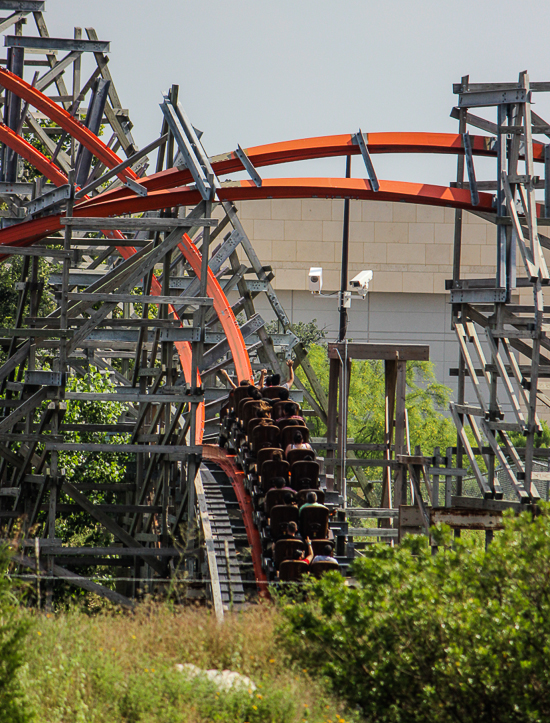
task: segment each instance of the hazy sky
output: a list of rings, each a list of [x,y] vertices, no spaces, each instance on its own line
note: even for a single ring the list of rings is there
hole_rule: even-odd
[[[204,131],[203,142],[209,154],[285,139],[350,132],[415,130],[456,132],[457,122],[448,117],[454,102],[452,84],[468,73],[472,81],[516,81],[519,71],[528,69],[531,80],[550,80],[549,48],[550,2],[523,0],[463,0],[459,3],[446,0],[385,0],[377,2],[354,0],[203,0],[47,0],[45,16],[51,36],[72,37],[74,26],[94,26],[100,39],[111,40],[110,66],[123,106],[129,108],[140,147],[158,136],[162,118],[160,110],[161,92],[173,83],[180,84],[180,99],[193,123]],[[373,157],[379,178],[448,184],[456,172],[453,158]],[[283,175],[343,175],[344,159],[293,165]],[[550,101],[537,94],[535,111],[550,120]],[[492,162],[485,160],[477,165],[477,178],[494,177]],[[365,176],[361,160],[354,158],[353,175]],[[283,176],[282,167],[260,171],[265,176]],[[27,31],[35,27],[30,16]]]

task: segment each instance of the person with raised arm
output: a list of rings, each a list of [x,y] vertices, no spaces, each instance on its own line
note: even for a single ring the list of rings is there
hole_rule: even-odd
[[[288,381],[281,384],[280,386],[287,388],[289,390],[292,388],[295,378],[293,366],[293,362],[290,358],[286,362],[289,372],[289,377]]]

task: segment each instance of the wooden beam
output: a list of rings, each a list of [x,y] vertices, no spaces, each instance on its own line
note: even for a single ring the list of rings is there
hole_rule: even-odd
[[[216,557],[216,552],[214,542],[202,479],[203,470],[199,470],[198,474],[195,477],[194,483],[196,495],[205,541],[212,593],[215,616],[220,623],[223,620],[224,614]]]
[[[503,529],[502,512],[493,510],[481,509],[474,509],[462,510],[455,508],[432,508],[430,511],[430,525],[444,523],[455,529],[486,530],[495,530]]]
[[[133,303],[162,304],[170,304],[174,305],[178,304],[193,305],[213,306],[213,299],[209,297],[164,296],[106,293],[75,293],[71,292],[66,295],[69,301],[76,301],[89,302],[93,304],[100,302]]]
[[[142,546],[127,532],[114,521],[108,514],[97,509],[95,504],[68,482],[62,483],[62,490],[67,494],[85,511],[89,514],[129,548],[141,548]],[[166,575],[166,569],[164,563],[144,555],[143,559],[161,576]]]
[[[150,444],[120,444],[98,443],[66,443],[46,442],[46,450],[51,451],[69,451],[113,453],[128,453],[132,454],[141,453],[178,455],[178,456],[185,457],[190,454],[199,454],[202,450],[201,446],[197,446]]]
[[[429,346],[425,345],[401,344],[361,343],[347,342],[347,358],[363,359],[405,361],[408,360],[425,361],[429,361]],[[338,343],[328,343],[328,359],[334,359],[344,354],[344,344]]]
[[[66,547],[49,545],[41,549],[41,553],[45,555],[60,555],[76,557],[90,555],[100,555],[104,556],[113,555],[124,557],[131,557],[135,556],[142,557],[177,557],[184,554],[183,550],[172,548],[145,548],[141,547],[137,548],[119,547]]]
[[[54,576],[65,581],[74,586],[82,588],[106,598],[112,602],[126,608],[131,609],[135,608],[135,603],[125,596],[118,593],[83,577],[69,570],[58,565],[54,564],[51,569]],[[37,561],[21,554],[16,554],[11,557],[13,561],[25,567],[35,571],[37,570]],[[39,565],[39,575],[49,575],[50,572]]]
[[[6,246],[2,245],[2,254],[10,255],[31,256],[37,256],[49,258],[71,258],[71,252],[69,251],[54,249],[50,249],[38,246],[33,246],[28,248],[13,246]]]
[[[188,229],[196,226],[207,227],[215,227],[218,223],[217,219],[192,217],[188,218],[149,218],[107,217],[103,218],[93,217],[62,217],[59,222],[64,226],[70,226],[75,229],[104,231],[104,230],[150,231],[173,231],[179,229]]]

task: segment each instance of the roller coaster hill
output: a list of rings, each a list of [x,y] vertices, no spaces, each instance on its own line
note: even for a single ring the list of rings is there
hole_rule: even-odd
[[[376,541],[397,545],[406,533],[427,534],[432,524],[443,520],[456,529],[481,529],[489,542],[506,509],[533,508],[549,491],[548,450],[538,447],[540,403],[550,406],[542,388],[550,373],[544,294],[549,278],[544,252],[550,241],[539,229],[550,223],[550,146],[532,136],[550,137],[550,126],[530,109],[533,93],[550,91],[550,82],[531,82],[524,71],[516,82],[480,85],[465,77],[455,86],[458,133],[356,133],[279,142],[208,157],[200,135],[181,106],[175,84],[162,96],[159,137],[139,150],[109,68],[110,45],[91,28],[75,28],[74,38],[51,37],[44,18],[45,0],[0,0],[0,8],[12,13],[0,21],[7,56],[0,63],[3,114],[0,194],[3,204],[0,238],[2,261],[20,259],[15,324],[0,329],[0,526],[2,539],[16,548],[17,573],[36,581],[37,598],[49,606],[60,586],[72,585],[131,609],[141,594],[180,587],[188,597],[209,595],[217,616],[266,592],[270,580],[298,578],[337,564],[332,560],[306,565],[312,554],[335,559],[344,575],[351,560]],[[458,393],[449,410],[457,431],[456,444],[445,450],[410,450],[407,431],[406,362],[430,359],[427,345],[338,342],[328,344],[329,386],[323,389],[273,287],[274,270],[262,264],[238,216],[238,202],[290,198],[340,198],[346,202],[380,200],[455,208],[453,276],[447,283],[458,352]],[[347,435],[347,402],[353,358],[382,360],[385,377],[384,443],[357,445]],[[374,158],[379,153],[425,153],[457,156],[457,179],[450,187],[377,179]],[[466,212],[496,225],[493,278],[466,278],[461,271],[462,225]],[[302,160],[357,155],[364,178],[261,178],[261,168]],[[81,466],[122,453],[129,459],[124,480],[77,481],[64,468],[67,454],[78,455]],[[123,410],[115,423],[71,422],[67,412],[76,403],[117,404]],[[59,537],[64,522],[76,519],[102,530],[104,546],[83,545]],[[286,380],[286,360],[301,370],[293,388],[252,384],[260,369]],[[91,368],[109,375],[112,384],[104,391],[84,391],[67,379],[86,379]],[[495,159],[496,180],[476,181],[474,161],[479,155]],[[281,333],[270,334],[254,303],[266,299]],[[323,420],[327,436],[313,438],[305,421],[311,414]],[[512,301],[521,289],[533,294],[521,305]],[[226,180],[231,174],[244,171],[248,180]],[[296,527],[311,545],[287,533]],[[149,155],[155,152],[157,165],[149,170]],[[41,317],[44,298],[53,309]],[[376,498],[369,483],[377,476]]]

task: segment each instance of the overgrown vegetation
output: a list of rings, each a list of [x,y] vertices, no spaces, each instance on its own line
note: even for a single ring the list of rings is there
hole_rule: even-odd
[[[25,703],[19,677],[20,668],[23,664],[25,637],[29,628],[29,619],[19,614],[17,599],[13,592],[7,573],[9,562],[8,554],[5,547],[0,547],[0,723],[25,723],[31,720],[28,707]]]
[[[487,551],[467,539],[452,540],[448,528],[433,531],[440,551],[433,557],[425,536],[410,537],[399,547],[377,546],[354,564],[351,585],[336,572],[309,584],[307,598],[282,599],[280,605],[264,605],[227,615],[222,626],[205,609],[142,604],[134,614],[109,611],[91,617],[77,609],[54,615],[15,610],[5,576],[0,579],[0,721],[155,723],[252,722],[395,723],[546,723],[550,704],[550,507],[542,504],[540,517],[506,515],[505,524]],[[231,670],[250,679],[245,688],[227,690],[201,673],[195,678],[177,665],[192,665],[201,670]]]
[[[289,651],[304,666],[362,711],[366,721],[375,723],[429,723],[469,722],[530,723],[548,721],[550,708],[550,507],[542,506],[542,513],[533,523],[529,514],[505,517],[505,530],[497,533],[487,552],[467,539],[451,541],[449,529],[437,532],[440,552],[433,557],[426,537],[408,537],[400,547],[377,546],[364,558],[353,564],[355,584],[350,586],[335,572],[310,586],[308,601],[286,605],[281,633]]]
[[[25,664],[21,678],[28,706],[39,723],[206,723],[212,721],[239,723],[304,723],[342,723],[360,720],[356,714],[350,714],[300,667],[294,664],[275,641],[274,630],[278,615],[274,607],[264,606],[240,614],[228,615],[221,626],[207,611],[200,609],[170,609],[167,605],[148,607],[144,605],[133,615],[102,615],[90,617],[76,611],[54,616],[39,615],[25,651]],[[191,664],[201,669],[231,670],[249,678],[253,685],[227,691],[203,675],[193,678],[175,666]]]

